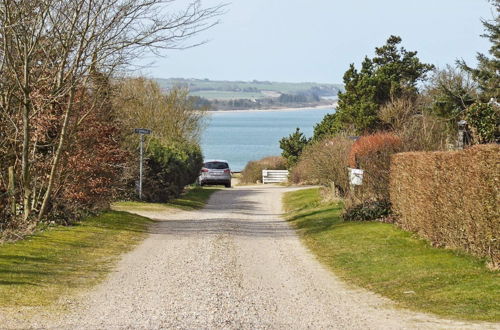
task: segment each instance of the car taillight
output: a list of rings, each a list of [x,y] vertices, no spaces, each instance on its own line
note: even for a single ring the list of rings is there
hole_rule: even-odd
[[[208,172],[209,170],[205,168],[203,168],[202,167],[201,172]]]
[[[225,169],[224,172],[225,173],[230,173],[230,170],[229,169]]]

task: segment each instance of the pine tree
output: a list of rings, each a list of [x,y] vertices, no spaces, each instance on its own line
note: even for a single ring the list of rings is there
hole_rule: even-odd
[[[296,128],[296,131],[287,137],[282,138],[279,143],[282,150],[282,155],[287,161],[288,168],[296,164],[303,150],[308,144],[310,141],[310,139],[306,138],[299,128]]]
[[[335,116],[327,116],[314,130],[320,134],[315,134],[314,139],[318,139],[325,135],[334,134],[342,130],[353,130],[359,133],[372,132],[384,128],[378,114],[381,107],[392,99],[404,96],[417,95],[417,83],[425,78],[427,73],[433,69],[433,65],[423,63],[418,59],[416,51],[408,51],[399,45],[403,39],[396,36],[391,36],[385,45],[375,49],[375,57],[371,59],[366,56],[359,72],[352,63],[343,78],[346,92],[339,93],[339,102]]]
[[[477,68],[470,67],[462,60],[458,61],[458,65],[464,70],[471,73],[473,79],[478,85],[480,92],[480,101],[487,102],[492,98],[496,99],[500,99],[500,15],[500,0],[495,0],[495,6],[497,15],[493,21],[482,21],[487,32],[481,36],[489,39],[492,44],[489,50],[490,57],[478,52],[477,56],[478,64]]]

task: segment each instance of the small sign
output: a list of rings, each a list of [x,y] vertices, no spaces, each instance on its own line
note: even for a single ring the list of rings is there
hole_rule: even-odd
[[[149,129],[141,128],[138,128],[134,129],[134,132],[138,134],[149,134],[147,135],[151,134],[152,131]]]
[[[348,168],[349,173],[349,177],[351,185],[362,185],[363,179],[363,175],[364,171],[362,169],[358,169]]]

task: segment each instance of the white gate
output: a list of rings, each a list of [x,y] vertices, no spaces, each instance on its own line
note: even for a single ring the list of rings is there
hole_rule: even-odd
[[[287,182],[288,180],[289,171],[287,170],[263,170],[262,173],[262,181],[264,184],[269,183],[278,183]]]

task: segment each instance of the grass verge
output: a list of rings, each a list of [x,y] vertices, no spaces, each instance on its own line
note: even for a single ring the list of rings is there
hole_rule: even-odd
[[[137,210],[138,211],[165,211],[170,210],[173,208],[187,211],[199,209],[203,208],[211,195],[221,189],[214,187],[194,187],[187,190],[187,192],[178,198],[167,203],[154,203],[131,201],[127,201],[117,202],[112,205],[112,208],[116,210],[127,211]]]
[[[13,243],[0,244],[0,307],[33,306],[46,306],[60,298],[97,284],[110,271],[121,254],[131,249],[146,237],[148,226],[154,221],[141,216],[121,211],[109,211],[95,217],[91,217],[73,226],[55,226]],[[117,203],[119,207],[144,210],[171,210],[175,208],[186,210],[198,209],[204,206],[209,196],[218,189],[193,188],[178,199],[166,204],[158,204],[129,202]]]
[[[486,269],[485,261],[455,251],[431,247],[427,242],[390,224],[375,222],[343,222],[340,216],[342,209],[341,203],[322,203],[319,189],[315,188],[286,193],[283,200],[288,220],[295,226],[304,242],[318,258],[340,277],[345,280],[390,298],[402,307],[414,310],[434,313],[446,317],[460,319],[500,322],[500,301],[498,297],[500,290],[500,273]]]
[[[62,296],[80,289],[94,285],[108,273],[120,253],[130,250],[145,237],[148,224],[153,221],[146,218],[124,212],[110,211],[98,216],[89,218],[82,222],[72,226],[58,226],[30,236],[20,241],[0,245],[0,306],[42,306],[50,304]]]

